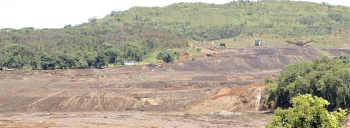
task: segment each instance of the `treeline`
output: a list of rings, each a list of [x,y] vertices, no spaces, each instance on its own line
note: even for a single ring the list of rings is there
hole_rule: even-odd
[[[14,44],[10,44],[1,49],[0,63],[0,67],[14,68],[18,69],[31,70],[36,70],[41,69],[45,70],[54,69],[61,69],[84,68],[101,68],[109,64],[118,64],[123,61],[128,60],[140,61],[154,48],[154,44],[151,40],[147,40],[147,45],[142,46],[137,43],[131,42],[126,42],[121,48],[120,46],[107,43],[103,43],[100,47],[97,48],[99,52],[95,51],[90,52],[88,51],[79,51],[72,53],[67,53],[55,51],[49,51],[48,49],[44,48],[37,52],[29,48],[22,45]]]
[[[265,82],[270,83],[265,89],[268,96],[265,101],[266,105],[269,105],[274,108],[279,107],[289,107],[291,99],[301,94],[309,94],[320,97],[330,102],[331,103],[327,106],[329,110],[333,110],[339,108],[350,108],[350,56],[340,56],[332,59],[325,57],[311,61],[301,61],[290,64],[283,68],[281,72],[275,80],[271,80],[265,77]]]

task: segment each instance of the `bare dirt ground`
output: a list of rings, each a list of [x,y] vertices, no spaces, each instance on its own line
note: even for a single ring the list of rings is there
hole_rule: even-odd
[[[264,99],[264,77],[276,78],[279,71],[286,65],[293,62],[303,60],[311,60],[322,57],[317,51],[317,49],[301,47],[274,47],[272,48],[253,48],[241,49],[197,57],[184,62],[169,63],[166,67],[160,68],[154,65],[132,66],[127,66],[114,68],[96,69],[35,70],[31,71],[5,71],[0,74],[0,127],[264,127],[264,124],[270,120],[270,113],[263,109]],[[350,50],[343,50],[337,53],[333,48],[333,53],[349,55]]]
[[[1,119],[0,127],[9,127],[13,126],[20,127],[123,127],[127,128],[134,127],[168,127],[215,127],[264,127],[264,123],[269,119],[268,114],[255,112],[239,112],[235,113],[236,115],[203,114],[163,113],[136,112],[134,111],[126,111],[124,112],[80,112],[58,113],[31,113],[27,114],[21,113],[13,113],[1,114],[2,118]]]

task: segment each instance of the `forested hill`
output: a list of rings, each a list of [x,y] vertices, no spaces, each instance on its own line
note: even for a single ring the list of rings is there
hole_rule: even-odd
[[[232,2],[221,5],[201,3],[183,3],[173,4],[163,8],[157,7],[134,7],[126,11],[120,12],[113,12],[101,20],[98,20],[97,24],[104,26],[112,26],[116,27],[121,26],[131,26],[134,24],[155,28],[162,28],[171,32],[175,32],[183,34],[192,40],[217,40],[240,36],[240,34],[252,35],[258,33],[259,35],[268,34],[276,35],[280,37],[293,37],[302,35],[306,36],[325,35],[341,31],[343,30],[338,28],[345,28],[350,27],[350,7],[340,6],[335,6],[324,4],[320,4],[308,2],[280,1],[270,2]]]
[[[350,7],[336,6],[306,2],[277,1],[275,2],[231,2],[226,4],[220,5],[201,3],[179,3],[160,8],[161,7],[134,7],[126,11],[113,12],[102,19],[90,18],[87,23],[73,26],[67,25],[60,29],[35,29],[31,27],[17,30],[16,29],[2,28],[0,31],[0,67],[5,67],[21,69],[44,69],[67,68],[81,68],[102,67],[109,63],[113,64],[126,60],[130,60],[141,61],[145,58],[149,58],[151,53],[163,51],[167,49],[178,48],[186,48],[189,40],[195,40],[208,41],[225,39],[230,38],[241,38],[245,36],[255,36],[271,35],[281,38],[296,37],[301,35],[306,36],[325,36],[330,34],[343,33],[349,33],[350,21],[349,17]],[[163,52],[169,54],[174,54],[170,52]]]

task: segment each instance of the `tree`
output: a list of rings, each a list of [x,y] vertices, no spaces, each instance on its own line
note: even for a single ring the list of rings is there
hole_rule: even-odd
[[[94,17],[89,19],[88,22],[89,23],[94,23],[98,20],[97,19],[95,15]]]
[[[110,15],[112,16],[116,14],[118,12],[114,11],[111,11]]]
[[[71,24],[67,25],[63,27],[65,28],[71,27]]]
[[[109,59],[104,53],[100,52],[99,52],[97,57],[96,58],[96,67],[98,68],[102,68],[102,66],[106,66],[104,65],[108,64],[108,59]]]
[[[157,59],[163,60],[163,62],[167,62],[165,63],[171,62],[175,60],[175,55],[170,52],[171,51],[166,50],[162,52],[161,52],[157,55]]]
[[[266,76],[265,79],[265,83],[271,83],[273,80]]]
[[[148,39],[146,41],[146,45],[149,50],[149,52],[153,51],[153,50],[155,46],[154,42]]]
[[[0,61],[2,61],[0,66],[8,67],[9,68],[13,68],[22,69],[22,67],[26,64],[28,64],[28,61],[25,60],[30,60],[28,59],[34,56],[33,52],[28,49],[29,48],[21,45],[15,44],[11,44],[6,46],[1,49],[0,50],[0,55],[2,56],[0,59]]]
[[[346,117],[344,116],[346,115],[345,111],[339,108],[338,110],[339,112],[334,111],[334,112],[329,113],[324,107],[326,105],[330,105],[328,101],[323,99],[316,96],[312,97],[309,93],[305,95],[300,95],[292,99],[293,107],[288,109],[289,110],[283,110],[279,108],[275,110],[273,115],[272,116],[272,122],[267,123],[265,126],[268,128],[281,128],[279,127],[293,128],[338,128],[342,126],[339,122],[343,121]]]
[[[79,62],[79,68],[87,68],[88,66],[88,64],[86,60],[84,59],[80,59]]]
[[[35,55],[32,59],[31,64],[33,68],[34,69],[42,69],[41,60],[41,56],[39,55]]]
[[[52,56],[45,52],[39,52],[41,63],[42,69],[46,70],[51,69],[55,69],[56,65],[57,65],[56,60]]]

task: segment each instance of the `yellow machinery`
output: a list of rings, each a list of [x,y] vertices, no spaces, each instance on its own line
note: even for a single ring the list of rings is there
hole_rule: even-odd
[[[297,45],[298,46],[311,46],[309,43],[313,42],[314,40],[309,41],[305,42],[303,42],[300,38],[300,36],[297,41],[297,43],[291,42],[293,41],[289,41],[287,40],[286,42]]]

